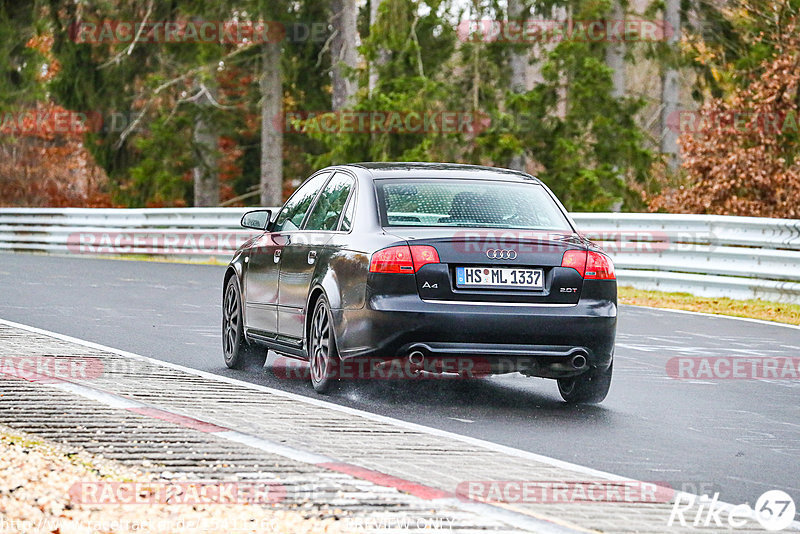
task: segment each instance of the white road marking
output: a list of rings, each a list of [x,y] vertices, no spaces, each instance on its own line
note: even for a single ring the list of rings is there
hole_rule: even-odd
[[[92,388],[69,382],[61,381],[56,382],[48,382],[47,385],[69,393],[87,398],[104,404],[112,408],[123,409],[142,408],[148,406],[140,402],[129,400],[117,395],[111,394]]]
[[[454,440],[516,457],[533,460],[555,467],[574,471],[587,476],[603,478],[607,480],[626,481],[631,479],[584,466],[491,442],[385,416],[337,404],[320,399],[308,397],[302,395],[206,372],[144,356],[88,341],[3,319],[0,319],[0,323],[32,332],[103,351],[173,369],[197,376],[250,389],[269,393],[295,401],[326,408],[411,430]]]
[[[330,409],[411,430],[447,438],[508,455],[540,462],[554,467],[608,480],[627,482],[629,478],[538,454],[474,438],[356,409],[300,395],[194,369],[144,356],[31,326],[0,319],[0,323],[5,325],[99,350],[173,369],[204,378],[269,393],[296,401]],[[718,500],[718,507],[729,512],[739,506]],[[696,500],[699,496],[684,492],[676,492],[673,498],[677,499],[681,496],[688,496]],[[466,510],[468,506],[479,506],[483,503],[460,503]],[[800,521],[794,521],[790,526],[800,531]],[[741,516],[756,520],[755,513],[749,515],[741,513]],[[552,525],[553,531],[557,531],[560,525]],[[521,521],[527,523],[528,518],[522,517]],[[756,322],[771,324],[765,321],[752,320]],[[82,392],[81,396],[86,396],[88,392]],[[538,528],[542,528],[543,524],[537,524]],[[495,507],[490,507],[495,510],[500,510]]]
[[[750,322],[764,325],[789,328],[793,329],[800,330],[800,326],[770,321],[748,318],[701,312],[664,308],[660,308],[628,304],[622,304],[621,306],[631,307],[660,312],[666,312],[697,315],[722,319],[736,320]]]

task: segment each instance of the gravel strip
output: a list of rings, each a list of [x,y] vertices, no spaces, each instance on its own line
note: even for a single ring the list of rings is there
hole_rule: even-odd
[[[147,532],[170,533],[174,532],[235,533],[265,532],[286,533],[333,533],[344,532],[334,519],[309,519],[297,512],[271,509],[269,505],[242,503],[244,499],[226,503],[229,493],[208,491],[216,487],[193,483],[179,484],[79,450],[72,450],[0,425],[0,533],[46,533],[69,534]],[[135,499],[146,502],[125,504]],[[212,499],[215,504],[205,504]]]

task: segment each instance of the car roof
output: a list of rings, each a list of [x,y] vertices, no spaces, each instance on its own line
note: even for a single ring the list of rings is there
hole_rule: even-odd
[[[526,173],[508,169],[475,165],[448,163],[402,162],[362,162],[336,166],[342,168],[363,169],[369,171],[373,179],[384,178],[446,178],[497,179],[541,183],[538,179]]]

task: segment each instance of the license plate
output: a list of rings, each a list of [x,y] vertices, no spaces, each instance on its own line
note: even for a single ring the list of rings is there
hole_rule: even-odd
[[[456,287],[476,287],[499,288],[528,289],[543,289],[543,269],[537,269],[471,267],[456,267]]]

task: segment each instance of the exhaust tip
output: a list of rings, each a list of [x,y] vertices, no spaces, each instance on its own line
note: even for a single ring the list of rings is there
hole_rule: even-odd
[[[416,350],[409,353],[408,360],[411,365],[418,366],[423,364],[424,358],[424,354],[420,351]]]
[[[571,361],[572,364],[575,369],[579,369],[585,367],[587,363],[587,358],[583,355],[579,354],[575,356],[574,356]]]

